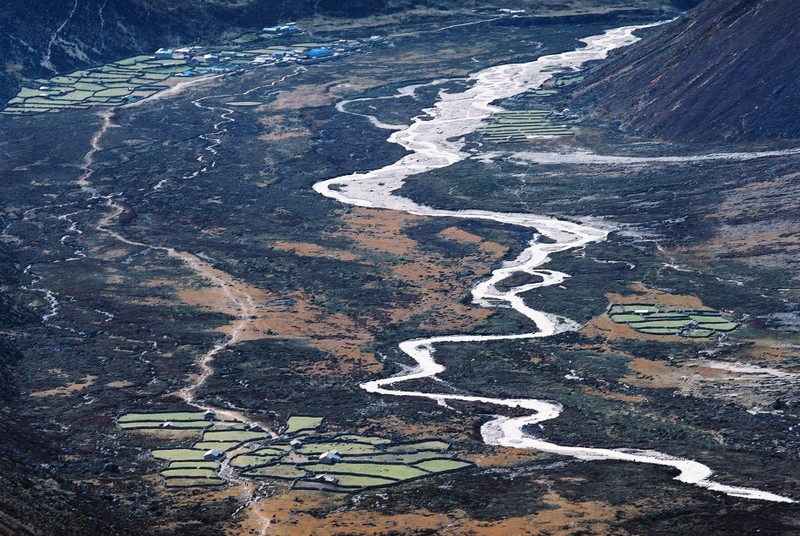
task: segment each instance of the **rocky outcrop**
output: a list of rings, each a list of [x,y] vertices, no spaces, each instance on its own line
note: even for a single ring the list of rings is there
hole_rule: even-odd
[[[613,60],[597,69],[574,94],[594,117],[619,123],[622,129],[660,138],[686,142],[740,142],[800,137],[800,79],[797,74],[800,63],[800,10],[794,0],[708,0],[674,22],[616,56]]]

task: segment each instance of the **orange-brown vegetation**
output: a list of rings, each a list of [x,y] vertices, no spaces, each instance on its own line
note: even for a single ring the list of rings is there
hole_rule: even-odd
[[[376,510],[365,511],[340,508],[347,503],[347,497],[333,496],[296,491],[281,493],[260,502],[240,525],[230,530],[229,534],[284,534],[288,532],[299,535],[335,534],[364,535],[392,533],[407,534],[430,531],[442,534],[468,534],[494,536],[509,534],[522,535],[550,534],[557,535],[573,534],[577,531],[589,534],[608,534],[610,523],[626,511],[626,507],[621,508],[597,501],[568,501],[550,488],[542,497],[547,507],[531,515],[493,521],[484,521],[471,518],[464,510],[456,510],[444,513],[432,512],[423,508],[407,513],[387,514]],[[308,514],[310,510],[334,512],[321,517]],[[542,480],[542,485],[553,486],[552,482]]]

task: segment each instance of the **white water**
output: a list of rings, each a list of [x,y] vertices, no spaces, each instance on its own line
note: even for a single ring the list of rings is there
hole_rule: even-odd
[[[418,364],[413,370],[394,377],[371,381],[360,386],[369,392],[393,396],[426,398],[447,406],[447,401],[466,401],[532,410],[534,414],[518,418],[499,416],[483,425],[482,436],[487,444],[537,450],[587,460],[618,460],[669,466],[679,470],[677,480],[738,497],[780,502],[793,502],[788,498],[760,490],[725,485],[708,480],[713,471],[701,463],[651,451],[562,446],[526,434],[522,428],[558,417],[563,407],[556,402],[525,398],[513,399],[403,390],[391,387],[410,380],[434,378],[446,369],[434,359],[435,345],[445,343],[484,342],[541,338],[576,328],[575,322],[530,308],[519,295],[534,288],[561,284],[569,275],[540,267],[549,261],[550,254],[605,240],[608,230],[531,214],[499,213],[481,210],[451,211],[430,208],[393,194],[408,176],[448,166],[467,158],[461,137],[475,131],[484,119],[501,109],[489,103],[540,87],[557,70],[577,68],[587,61],[605,58],[610,50],[631,44],[638,39],[632,33],[642,26],[615,29],[583,40],[586,46],[574,51],[543,57],[531,63],[502,65],[482,70],[471,77],[472,87],[459,93],[440,93],[440,101],[408,126],[387,125],[374,118],[372,124],[394,131],[388,139],[411,152],[395,163],[374,171],[326,180],[313,186],[318,193],[350,205],[395,210],[431,217],[448,217],[489,220],[531,228],[537,233],[519,257],[506,263],[472,290],[474,302],[487,307],[510,307],[531,320],[535,329],[527,333],[493,336],[455,335],[405,341],[399,347]],[[542,278],[539,282],[500,291],[496,285],[519,271]],[[561,162],[568,162],[571,155],[560,155]],[[539,243],[539,235],[553,242]],[[341,103],[338,110],[345,111],[346,103]],[[402,89],[398,96],[408,95]]]

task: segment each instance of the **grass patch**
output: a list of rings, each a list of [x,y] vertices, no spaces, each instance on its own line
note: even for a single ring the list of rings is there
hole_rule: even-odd
[[[243,454],[235,456],[230,462],[232,466],[239,468],[257,467],[270,464],[279,460],[286,453],[276,453]]]
[[[436,459],[439,454],[431,451],[423,451],[412,453],[379,453],[367,456],[347,456],[346,461],[351,462],[370,462],[391,463],[418,464],[419,462]]]
[[[390,444],[393,442],[389,439],[380,437],[371,436],[349,435],[341,435],[336,437],[336,439],[346,442],[351,442],[366,443],[375,445],[384,444]]]
[[[203,468],[216,470],[219,466],[219,463],[215,461],[173,461],[168,465],[168,469],[198,468]]]
[[[202,420],[204,421],[168,421],[171,426],[165,426],[166,423],[161,421],[137,421],[119,422],[118,426],[123,429],[177,429],[188,430],[193,429],[202,430],[212,425],[209,421]]]
[[[231,441],[242,442],[251,441],[259,439],[265,439],[269,437],[267,433],[263,432],[259,432],[242,430],[211,430],[204,433],[203,438],[204,441],[226,442]]]
[[[310,430],[314,430],[320,426],[323,421],[323,417],[303,416],[292,416],[287,419],[287,426],[283,434],[293,434],[301,431]]]
[[[165,485],[168,487],[178,488],[191,487],[214,486],[220,486],[225,484],[225,481],[219,478],[170,478],[165,480]]]
[[[306,476],[306,472],[292,465],[282,464],[278,465],[271,465],[255,468],[242,473],[243,475],[257,477],[266,477],[282,479],[294,479]]]
[[[403,443],[387,448],[386,451],[391,452],[405,452],[428,451],[441,451],[449,449],[449,444],[443,441],[432,440],[430,441],[423,441],[411,443]]]
[[[204,420],[204,412],[200,411],[185,411],[181,412],[158,412],[146,413],[130,412],[121,416],[116,420],[120,423],[125,422],[131,422],[156,421],[163,422],[170,421],[174,422],[179,421],[197,421]]]
[[[160,474],[165,478],[216,478],[216,470],[208,468],[169,468],[161,471]]]
[[[416,464],[413,466],[423,470],[435,473],[446,472],[467,468],[473,465],[469,462],[452,459],[433,459],[431,460],[427,460]]]
[[[252,32],[254,33],[246,33],[240,36],[233,40],[233,43],[240,44],[245,44],[253,42],[261,39],[260,34]]]
[[[154,458],[166,460],[171,462],[176,461],[204,461],[205,450],[181,448],[169,448],[167,449],[160,449],[154,450],[150,453]]]
[[[197,449],[212,450],[216,449],[224,452],[236,448],[242,443],[237,441],[228,442],[206,441],[202,441],[197,443],[193,447]]]
[[[396,484],[397,482],[394,480],[370,476],[346,475],[337,475],[336,477],[338,486],[345,487],[357,488],[378,487]]]
[[[700,338],[713,336],[717,333],[728,332],[737,328],[738,324],[717,311],[705,310],[671,311],[661,311],[656,305],[634,304],[617,304],[610,306],[608,314],[611,320],[616,323],[623,323],[640,333],[656,335],[675,335],[690,338]]]
[[[309,464],[303,464],[298,466],[308,471],[312,471],[316,473],[344,473],[358,475],[376,476],[398,481],[416,478],[426,475],[428,472],[413,466],[397,464],[360,463],[348,462],[340,462],[333,465],[319,464],[315,463]]]
[[[302,454],[311,456],[321,454],[325,452],[335,450],[344,455],[352,454],[353,455],[381,452],[376,446],[370,444],[362,443],[332,442],[324,443],[312,443],[304,445],[298,450]]]

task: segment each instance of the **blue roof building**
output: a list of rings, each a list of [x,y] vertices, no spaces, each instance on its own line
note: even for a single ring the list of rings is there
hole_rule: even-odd
[[[323,48],[314,48],[309,50],[306,54],[308,58],[313,59],[317,59],[331,56],[335,53],[331,49]]]

